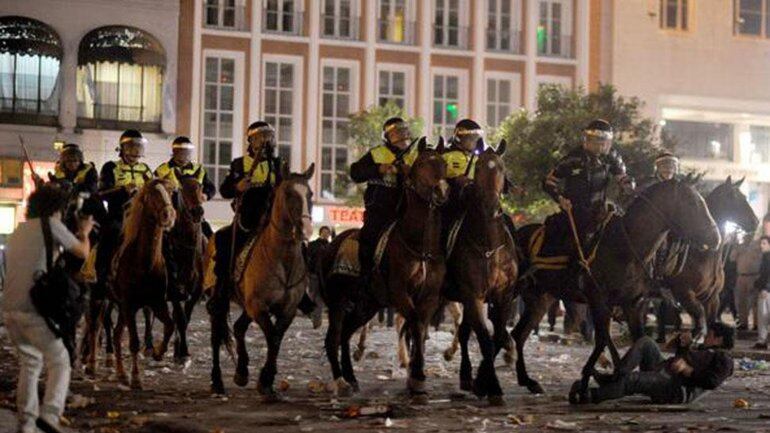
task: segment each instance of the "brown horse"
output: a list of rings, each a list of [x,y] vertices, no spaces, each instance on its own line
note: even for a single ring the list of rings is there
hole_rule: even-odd
[[[312,233],[311,204],[312,194],[309,184],[315,168],[313,163],[306,172],[299,174],[284,173],[282,182],[276,189],[268,224],[257,236],[250,247],[242,277],[237,284],[236,296],[244,311],[233,326],[233,330],[237,345],[237,363],[234,381],[238,386],[245,386],[248,381],[248,355],[245,344],[245,333],[252,320],[259,325],[265,337],[268,349],[267,358],[260,373],[258,389],[265,401],[275,401],[278,397],[272,385],[277,371],[277,360],[283,337],[293,320],[308,283],[308,273],[301,245]],[[212,369],[212,385],[215,390],[222,385],[219,365]]]
[[[144,185],[140,191],[131,199],[125,218],[122,231],[122,241],[114,258],[110,278],[112,295],[118,306],[119,315],[114,334],[114,340],[116,363],[116,374],[119,381],[128,384],[128,379],[124,369],[122,355],[122,337],[124,329],[128,325],[130,350],[132,356],[131,387],[137,389],[142,387],[138,361],[138,354],[140,347],[135,317],[137,311],[143,307],[149,307],[155,315],[164,325],[164,333],[162,343],[154,348],[153,356],[157,361],[163,358],[174,330],[174,323],[169,313],[166,300],[167,290],[167,274],[165,261],[162,252],[163,233],[173,227],[177,215],[171,202],[171,186],[166,180],[154,179]]]
[[[707,326],[718,320],[719,296],[724,284],[724,267],[726,248],[724,244],[717,250],[700,250],[696,248],[690,248],[681,272],[672,271],[663,278],[663,285],[671,289],[675,299],[681,304],[693,319],[694,340],[705,335]],[[735,223],[743,230],[749,233],[754,233],[758,225],[758,220],[744,195],[739,189],[743,182],[743,179],[734,184],[729,176],[725,182],[714,189],[705,199],[708,208],[719,228],[723,239],[725,223],[729,221]]]
[[[440,290],[443,283],[445,268],[441,242],[441,217],[439,209],[447,199],[446,164],[440,155],[445,145],[442,138],[435,149],[430,149],[424,136],[418,143],[418,156],[410,169],[403,167],[405,180],[402,213],[390,231],[377,274],[370,287],[362,287],[359,277],[334,273],[334,264],[344,240],[357,235],[358,230],[350,230],[341,234],[332,242],[321,261],[321,291],[328,309],[329,324],[325,345],[337,391],[345,392],[351,388],[358,390],[358,383],[353,371],[350,353],[350,339],[356,330],[366,324],[383,307],[392,306],[405,320],[403,332],[411,343],[411,357],[408,388],[418,403],[426,401],[424,366],[424,343],[429,322],[439,304]]]
[[[649,290],[650,277],[647,272],[648,265],[658,247],[670,231],[695,245],[716,250],[721,240],[717,226],[709,213],[704,200],[690,184],[682,181],[670,180],[651,186],[634,200],[624,215],[612,218],[603,231],[582,287],[577,287],[575,276],[569,268],[561,270],[529,268],[531,264],[530,242],[542,225],[525,226],[517,232],[516,241],[526,260],[521,265],[522,272],[530,277],[521,280],[518,288],[525,303],[524,311],[512,334],[517,346],[517,381],[534,393],[544,393],[542,386],[527,374],[523,353],[525,341],[556,298],[587,303],[595,325],[595,347],[582,371],[581,387],[577,395],[584,396],[596,362],[606,347],[610,348],[614,366],[618,366],[619,356],[610,336],[610,312],[613,307],[622,307],[634,338],[639,338],[643,332],[642,315],[645,309],[641,307]]]
[[[505,141],[501,142],[496,151],[489,148],[483,152],[484,143],[480,140],[474,180],[463,189],[454,205],[464,210],[456,242],[447,263],[448,274],[443,294],[446,299],[463,304],[463,317],[458,333],[461,348],[460,385],[461,389],[474,392],[479,397],[487,396],[491,405],[503,405],[502,391],[494,366],[494,361],[500,349],[512,347],[512,343],[506,327],[511,314],[515,296],[514,289],[518,271],[514,241],[506,226],[500,202],[505,182],[504,164],[501,157],[505,151]],[[468,350],[468,339],[472,329],[476,335],[483,358],[479,366],[476,381],[472,377],[472,368]],[[494,331],[494,341],[487,327],[485,306],[487,302]]]

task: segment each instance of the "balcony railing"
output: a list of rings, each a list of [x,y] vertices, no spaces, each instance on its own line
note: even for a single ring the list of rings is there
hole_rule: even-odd
[[[90,128],[125,129],[132,126],[154,131],[160,131],[160,113],[147,113],[147,108],[140,106],[135,106],[95,103],[91,104],[92,109],[91,113],[87,113],[87,104],[80,102],[78,104],[78,111],[79,115],[77,120],[78,126]]]
[[[305,12],[293,11],[289,12],[269,9],[263,9],[262,18],[262,29],[263,33],[280,34],[297,36],[301,36],[305,35],[304,25],[305,21]]]
[[[219,4],[210,4],[204,0],[203,27],[211,29],[233,31],[249,31],[249,25],[246,13],[246,9],[245,5],[226,6]]]
[[[522,47],[522,38],[523,34],[520,30],[512,29],[500,30],[492,29],[488,29],[486,43],[487,51],[520,54],[523,52]]]
[[[378,42],[384,43],[404,45],[415,45],[415,21],[405,21],[401,19],[380,19],[378,22]]]
[[[321,14],[321,35],[323,38],[347,40],[360,40],[360,17],[354,16],[331,15]]]
[[[454,49],[468,49],[469,43],[469,28],[465,26],[452,26],[434,25],[434,46],[436,47]]]
[[[58,104],[58,100],[45,100],[33,99],[11,98],[0,98],[0,123],[8,123],[46,125],[50,126],[58,124],[58,115],[57,110]]]
[[[550,35],[552,36],[546,36],[542,38],[539,37],[537,43],[538,51],[538,55],[547,57],[568,58],[573,58],[572,49],[572,45],[573,39],[572,35],[564,35],[556,36]]]

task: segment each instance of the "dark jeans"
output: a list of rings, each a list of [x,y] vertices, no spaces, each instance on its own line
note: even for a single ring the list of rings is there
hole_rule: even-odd
[[[617,379],[601,385],[597,388],[591,390],[592,401],[596,403],[603,401],[621,398],[627,396],[638,394],[649,396],[655,404],[679,404],[684,403],[692,399],[690,393],[680,383],[678,379],[667,372],[662,365],[665,360],[657,344],[647,336],[637,340],[623,357],[617,369],[619,375]],[[640,371],[633,371],[638,367]]]

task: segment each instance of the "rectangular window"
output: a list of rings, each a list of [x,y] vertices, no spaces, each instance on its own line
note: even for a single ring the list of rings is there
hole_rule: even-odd
[[[265,32],[280,33],[286,33],[294,35],[301,35],[303,13],[298,12],[298,0],[265,0],[263,14],[263,29]]]
[[[322,197],[328,199],[343,197],[348,195],[349,135],[349,115],[355,108],[353,104],[354,79],[352,67],[342,66],[324,66],[322,71],[321,138],[321,181]]]
[[[460,100],[460,77],[456,75],[440,74],[435,74],[433,78],[433,113],[432,117],[433,133],[436,135],[442,135],[447,138],[452,135],[455,125],[458,120],[458,115]]]
[[[467,48],[468,44],[468,28],[460,25],[460,0],[435,0],[434,19],[434,46],[450,48]]]
[[[660,28],[668,30],[688,30],[688,14],[689,10],[688,5],[688,0],[660,0]]]
[[[768,29],[770,25],[770,17],[768,13],[768,8],[770,5],[770,1],[766,0],[734,0],[735,16],[735,30],[736,34],[753,36],[762,36],[766,37],[770,36]]]
[[[517,18],[518,14],[519,0],[487,0],[487,33],[486,44],[487,50],[517,53],[521,53],[521,36]]]
[[[741,156],[745,153],[747,154],[746,162],[753,164],[757,164],[770,163],[770,127],[766,126],[758,126],[752,125],[749,130],[751,139],[748,150],[741,147]]]
[[[677,141],[677,151],[681,156],[695,158],[725,160],[732,160],[733,154],[733,125],[721,123],[711,123],[675,120],[667,120],[663,129],[664,133],[668,134]]]
[[[14,54],[7,52],[0,54],[0,112],[12,114],[54,116],[58,113],[59,99],[59,77],[60,63],[58,59],[48,56],[32,54]]]
[[[399,71],[380,70],[378,76],[378,105],[383,106],[390,102],[394,103],[402,109],[406,109],[406,73]]]
[[[295,65],[293,63],[268,61],[265,65],[263,96],[263,106],[264,120],[275,128],[279,155],[287,162],[292,162],[292,144],[294,140],[293,134],[295,122],[294,86],[297,81]]]
[[[203,139],[202,154],[203,164],[210,178],[216,185],[220,185],[226,174],[233,156],[234,129],[235,95],[235,60],[231,58],[206,57],[205,61],[204,94],[204,103],[202,108],[203,124],[202,135]]]
[[[408,20],[407,0],[379,0],[378,19],[378,40],[382,42],[401,44],[414,44],[414,21]]]
[[[245,18],[245,8],[244,4],[236,4],[236,0],[204,0],[204,27],[228,30],[248,30]]]
[[[488,125],[492,128],[498,127],[502,121],[508,117],[512,111],[513,107],[513,102],[514,84],[512,80],[504,79],[491,78],[487,80],[487,115],[486,120]]]
[[[359,17],[353,13],[353,0],[323,0],[321,16],[321,24],[322,36],[330,38],[349,39],[358,39],[358,29]]]
[[[539,0],[539,23],[536,30],[536,37],[538,54],[542,56],[561,57],[571,58],[572,54],[572,41],[571,24],[572,20],[571,1],[559,0]]]

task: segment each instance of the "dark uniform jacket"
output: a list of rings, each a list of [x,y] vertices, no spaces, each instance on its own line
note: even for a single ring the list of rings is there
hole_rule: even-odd
[[[264,160],[257,162],[252,156],[246,155],[232,161],[229,171],[220,188],[220,193],[223,198],[230,199],[236,198],[237,194],[236,185],[251,172],[251,186],[274,186],[279,184],[281,180],[281,168],[283,161],[279,158],[273,158]],[[255,161],[257,165],[254,167]]]
[[[155,171],[155,175],[159,178],[166,179],[173,183],[177,189],[181,186],[176,176],[177,170],[183,176],[187,176],[195,178],[198,183],[201,184],[203,193],[207,198],[207,200],[211,200],[216,193],[216,186],[209,178],[205,169],[201,164],[191,162],[182,167],[176,164],[173,159],[160,165]]]
[[[123,212],[125,204],[129,201],[130,197],[128,192],[125,188],[121,188],[133,183],[140,189],[145,183],[153,177],[153,173],[149,166],[141,161],[132,166],[120,160],[105,163],[101,171],[99,181],[99,190],[102,199],[108,203],[108,214],[111,220],[122,221]]]
[[[383,144],[373,148],[350,167],[350,178],[357,183],[367,183],[364,199],[366,209],[376,208],[393,214],[398,205],[401,195],[401,186],[403,179],[399,179],[400,175],[388,174],[383,176],[379,171],[379,166],[383,164],[394,164],[399,159],[408,166],[413,163],[417,155],[417,149],[413,146],[406,155],[400,155],[403,151],[388,144]]]
[[[65,172],[58,162],[53,173],[49,173],[49,181],[60,184],[67,183],[71,184],[73,188],[73,193],[76,194],[83,192],[91,194],[96,193],[98,186],[98,175],[95,167],[93,163],[81,163],[80,167],[75,172],[69,173]]]
[[[621,157],[616,151],[612,150],[606,155],[595,157],[580,147],[571,151],[563,158],[559,162],[549,175],[555,178],[555,184],[546,179],[543,186],[545,192],[557,201],[560,195],[570,200],[575,211],[594,211],[604,206],[606,199],[606,191],[611,177],[625,175],[626,167]]]

